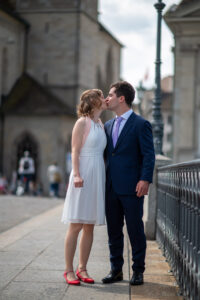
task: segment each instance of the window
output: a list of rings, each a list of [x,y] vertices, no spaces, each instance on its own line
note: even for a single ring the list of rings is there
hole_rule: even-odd
[[[7,87],[8,73],[8,49],[5,47],[4,46],[2,53],[2,66],[1,83],[2,91],[2,95],[6,95],[7,91]]]

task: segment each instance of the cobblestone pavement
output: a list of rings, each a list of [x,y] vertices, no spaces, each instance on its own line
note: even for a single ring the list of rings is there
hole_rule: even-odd
[[[27,220],[30,218],[43,212],[62,203],[63,199],[50,198],[38,197],[34,197],[24,196],[20,197],[9,195],[5,195],[7,196],[0,196],[0,232],[2,232]]]

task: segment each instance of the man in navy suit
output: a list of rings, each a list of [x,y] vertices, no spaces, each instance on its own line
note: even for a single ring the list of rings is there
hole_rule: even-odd
[[[130,282],[131,285],[138,285],[143,284],[143,273],[145,269],[146,238],[144,232],[144,227],[142,219],[143,215],[143,207],[144,195],[148,194],[149,185],[152,181],[155,158],[151,124],[147,121],[133,112],[131,106],[135,96],[135,91],[130,83],[122,81],[112,85],[106,100],[108,109],[116,113],[116,117],[105,124],[105,130],[107,137],[107,146],[105,151],[106,167],[106,215],[109,244],[111,269],[110,273],[102,279],[102,283],[111,283],[117,281],[123,280],[123,276],[122,269],[124,261],[123,256],[124,238],[123,233],[124,217],[125,219],[132,250],[133,270],[133,275]]]

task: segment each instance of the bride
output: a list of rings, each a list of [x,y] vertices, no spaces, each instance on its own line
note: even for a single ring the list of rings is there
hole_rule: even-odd
[[[89,276],[86,268],[93,241],[93,235],[94,225],[105,225],[105,168],[103,156],[104,150],[106,146],[106,137],[103,125],[99,118],[103,110],[107,108],[102,91],[97,89],[92,89],[84,92],[81,97],[77,112],[79,117],[72,131],[72,171],[70,175],[69,184],[64,206],[62,218],[63,223],[69,223],[65,241],[65,256],[66,268],[64,274],[64,278],[68,284],[79,285],[81,281],[88,283],[94,283],[94,279]],[[73,261],[77,243],[78,235],[82,229],[82,233],[79,246],[80,249],[79,264],[75,274],[73,266]]]

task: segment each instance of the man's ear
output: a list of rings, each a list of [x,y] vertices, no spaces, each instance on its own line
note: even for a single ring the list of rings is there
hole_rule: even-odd
[[[125,102],[125,97],[124,96],[120,96],[119,101],[120,103]]]

